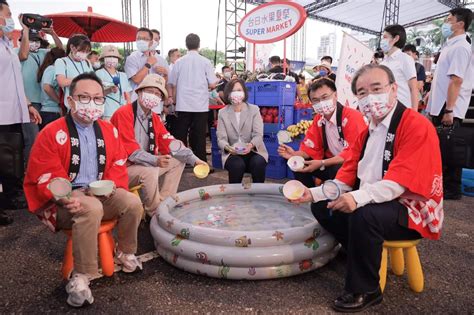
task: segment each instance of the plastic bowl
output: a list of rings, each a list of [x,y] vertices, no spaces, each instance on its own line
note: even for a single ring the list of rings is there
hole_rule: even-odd
[[[245,152],[246,148],[247,145],[244,143],[239,143],[241,142],[234,144],[234,146],[233,147],[237,154],[243,154]]]
[[[200,165],[196,165],[193,170],[194,174],[197,178],[202,179],[207,177],[210,171],[210,169],[209,165],[205,164],[198,164]]]
[[[304,164],[305,160],[303,157],[299,156],[292,156],[287,162],[288,167],[293,171],[298,171],[304,168]]]
[[[111,180],[102,180],[98,181],[95,181],[89,184],[89,188],[91,193],[96,196],[104,196],[108,195],[112,193],[114,188],[114,182]]]
[[[304,193],[304,190],[305,186],[300,182],[296,180],[289,180],[283,187],[283,194],[287,199],[292,200],[296,200],[302,197]]]

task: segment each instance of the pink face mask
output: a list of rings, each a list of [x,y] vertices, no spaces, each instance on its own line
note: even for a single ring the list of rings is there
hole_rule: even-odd
[[[162,99],[158,96],[149,93],[143,92],[141,98],[141,103],[144,107],[148,109],[152,109],[160,104],[161,100]]]
[[[333,100],[332,98],[327,100],[321,101],[318,103],[314,103],[313,105],[313,109],[319,114],[328,115],[333,113],[335,108],[335,105]]]
[[[390,111],[393,108],[394,104],[390,104],[389,99],[389,92],[381,94],[369,94],[367,97],[367,101],[370,107],[370,110],[372,117],[379,120],[386,116]]]
[[[89,123],[91,123],[97,120],[103,116],[104,110],[104,105],[96,105],[92,99],[88,104],[83,104],[79,102],[75,102],[76,106],[76,111],[79,117],[83,120]]]
[[[230,102],[234,105],[242,103],[242,102],[245,97],[245,93],[242,91],[234,91],[230,93],[229,98]]]

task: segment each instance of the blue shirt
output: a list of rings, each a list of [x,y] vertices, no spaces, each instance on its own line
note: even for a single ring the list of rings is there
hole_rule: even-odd
[[[56,60],[54,65],[55,67],[55,75],[64,75],[67,79],[72,79],[81,74],[87,72],[94,72],[88,61],[80,61],[80,62],[72,60],[72,58],[68,57],[64,57]],[[69,95],[69,87],[64,88],[64,103],[67,108],[68,106],[67,98]]]
[[[97,149],[96,138],[93,126],[92,124],[88,126],[82,126],[74,121],[79,136],[80,150],[80,167],[79,172],[73,182],[72,181],[73,186],[86,186],[90,183],[97,180],[98,172]]]
[[[41,105],[42,103],[41,112],[47,112],[60,113],[61,111],[58,103],[51,99],[44,89],[44,85],[47,84],[51,86],[59,96],[59,87],[56,78],[55,73],[55,69],[54,65],[49,65],[45,70],[42,77],[41,84],[42,91],[41,92]]]
[[[116,71],[115,76],[119,76],[120,82],[119,88],[118,92],[106,95],[106,99],[103,118],[110,118],[117,109],[121,106],[126,104],[126,101],[123,95],[125,92],[130,93],[132,90],[127,77],[125,73],[123,72]],[[113,83],[113,76],[104,68],[96,71],[96,75],[104,82]]]
[[[43,63],[45,56],[49,50],[47,49],[39,49],[38,51],[34,52],[29,51],[27,60],[21,61],[22,69],[22,74],[25,91],[27,98],[33,103],[41,103],[41,88],[40,84],[37,80],[37,73],[40,66]],[[20,49],[16,49],[17,54]]]

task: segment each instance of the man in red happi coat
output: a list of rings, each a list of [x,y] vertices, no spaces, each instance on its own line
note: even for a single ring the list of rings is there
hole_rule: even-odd
[[[115,257],[117,263],[121,264],[123,272],[133,272],[142,265],[134,255],[137,249],[137,232],[143,211],[140,199],[128,191],[128,179],[125,165],[127,158],[120,141],[117,129],[111,123],[98,119],[103,115],[105,98],[101,80],[93,73],[85,73],[74,78],[71,84],[68,100],[71,110],[69,114],[51,123],[40,132],[32,149],[25,178],[24,188],[30,212],[34,213],[49,227],[54,231],[61,229],[72,229],[74,269],[66,289],[69,295],[67,301],[70,306],[79,307],[94,301],[89,287],[89,280],[98,274],[97,253],[98,255],[97,236],[102,220],[117,219],[118,243]],[[105,196],[92,196],[88,190],[88,184],[98,180],[112,180],[115,184],[113,192]],[[50,190],[53,179],[55,183],[62,182],[66,187],[59,197],[58,191],[53,195]],[[73,190],[70,195],[64,195],[70,182]]]
[[[344,161],[347,160],[350,154],[350,149],[353,145],[361,132],[365,131],[367,127],[363,117],[359,111],[350,108],[341,104],[337,100],[337,92],[335,84],[331,79],[326,78],[322,78],[315,81],[310,87],[309,96],[316,114],[298,151],[294,151],[291,147],[283,144],[279,147],[278,152],[283,158],[288,159],[294,156],[303,156],[306,160],[306,166],[301,170],[294,173],[295,178],[304,184],[308,187],[314,187],[314,177],[324,180],[333,179]]]
[[[345,312],[356,312],[381,302],[383,298],[379,283],[379,273],[382,249],[384,240],[410,240],[422,238],[439,239],[444,216],[443,211],[443,196],[441,158],[436,130],[425,117],[414,111],[403,106],[397,99],[397,85],[390,69],[382,65],[366,65],[357,71],[352,82],[352,90],[359,100],[359,109],[369,116],[370,124],[367,132],[361,134],[351,149],[351,154],[337,173],[335,181],[340,191],[340,197],[328,203],[328,192],[324,186],[305,190],[305,194],[298,202],[312,202],[312,212],[321,225],[335,236],[347,252],[347,266],[344,293],[333,302],[334,310]]]

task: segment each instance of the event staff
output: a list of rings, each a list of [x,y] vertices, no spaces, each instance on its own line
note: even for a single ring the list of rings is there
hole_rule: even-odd
[[[74,270],[66,288],[68,295],[67,304],[78,307],[94,301],[88,285],[90,278],[98,274],[97,257],[97,236],[101,221],[117,218],[118,242],[115,258],[125,272],[132,272],[143,267],[134,254],[137,248],[137,232],[143,211],[140,199],[128,191],[128,179],[126,169],[126,154],[121,145],[117,130],[110,123],[97,119],[102,115],[105,99],[101,81],[93,72],[76,76],[71,83],[68,99],[70,114],[51,123],[39,134],[33,147],[24,184],[29,210],[37,216],[54,231],[58,229],[72,229]],[[55,200],[48,186],[54,178],[61,178],[71,182],[73,189],[71,196]],[[107,196],[96,197],[87,192],[87,188],[90,182],[103,179],[115,182],[115,190]]]
[[[14,30],[15,26],[11,11],[7,2],[0,0],[0,7],[0,107],[1,111],[0,120],[0,145],[2,149],[0,168],[0,182],[2,186],[2,190],[0,190],[0,225],[4,225],[12,223],[12,219],[3,212],[4,209],[19,209],[23,208],[21,204],[15,202],[17,195],[22,194],[21,189],[21,180],[24,171],[22,155],[23,150],[22,131],[22,124],[32,122],[41,123],[41,118],[38,112],[33,106],[29,106],[26,96],[22,78],[20,62],[18,56],[14,51],[8,36],[10,36]],[[14,170],[11,166],[12,161],[20,167]]]
[[[128,156],[128,164],[129,186],[144,184],[141,190],[146,213],[151,217],[155,212],[160,202],[170,195],[176,194],[186,162],[191,165],[206,164],[194,155],[191,150],[183,146],[175,152],[170,151],[170,143],[176,139],[167,131],[160,118],[160,114],[163,109],[161,100],[165,99],[167,95],[164,79],[155,73],[146,76],[136,90],[138,97],[137,101],[119,108],[112,117],[111,121],[119,131],[121,139]],[[164,176],[161,188],[158,182],[160,176]]]
[[[67,101],[69,94],[69,88],[74,78],[79,75],[88,72],[92,72],[93,68],[87,59],[87,57],[91,50],[91,43],[88,37],[82,34],[77,34],[69,38],[66,49],[66,57],[61,58],[56,60],[55,64],[54,64],[57,83],[63,90],[64,97],[63,98],[64,106],[69,109],[69,102]]]
[[[459,127],[467,112],[471,98],[474,79],[474,62],[472,56],[473,55],[471,46],[466,39],[466,31],[471,24],[472,20],[472,11],[467,8],[457,8],[451,10],[442,27],[442,34],[447,40],[446,44],[442,49],[438,60],[429,98],[427,109],[431,116],[434,124],[439,127],[446,126],[449,128],[455,129]],[[455,158],[450,150],[446,150],[442,149],[447,158],[443,158],[443,183],[445,199],[461,199],[461,182],[462,168],[452,163]]]
[[[311,207],[313,214],[321,225],[335,236],[347,251],[347,266],[344,293],[334,301],[333,306],[336,311],[349,312],[359,311],[381,302],[383,298],[379,283],[379,273],[382,250],[384,240],[439,239],[444,216],[441,159],[437,134],[435,129],[427,119],[415,111],[407,109],[397,100],[397,87],[393,73],[385,66],[372,64],[364,66],[356,72],[352,82],[352,90],[359,100],[361,107],[369,107],[371,115],[369,130],[360,134],[348,159],[337,173],[336,180],[341,190],[341,197],[328,203],[321,187],[306,189],[302,198],[296,202],[314,202]]]
[[[366,130],[367,126],[360,112],[356,110],[344,106],[337,101],[337,91],[334,81],[327,78],[322,78],[315,81],[310,88],[310,100],[316,113],[311,126],[308,130],[304,139],[300,146],[299,150],[295,151],[287,145],[283,144],[279,146],[278,151],[279,155],[286,159],[296,156],[303,156],[306,160],[306,166],[300,171],[294,173],[296,179],[300,181],[308,187],[315,187],[314,177],[321,179],[323,181],[334,178],[338,170],[344,161],[348,159],[351,147],[353,146],[360,133]]]
[[[227,106],[221,109],[218,113],[217,135],[218,145],[222,153],[222,162],[226,171],[228,169],[229,183],[241,183],[245,172],[251,172],[253,183],[263,183],[265,180],[265,171],[268,160],[268,153],[263,141],[263,121],[258,106],[247,103],[248,93],[244,81],[240,79],[232,79],[227,85],[224,91],[224,101]],[[237,152],[234,146],[237,143],[242,143],[246,145],[243,152]]]
[[[408,108],[412,108],[417,112],[419,97],[418,93],[416,69],[414,60],[409,56],[403,53],[401,49],[405,46],[406,40],[406,32],[403,26],[396,24],[386,26],[380,43],[380,47],[386,55],[384,59],[381,63],[389,68],[394,75],[398,88],[398,98],[400,102]]]
[[[132,92],[126,73],[117,70],[119,63],[123,58],[120,54],[117,47],[112,45],[107,45],[102,48],[102,52],[100,56],[100,61],[103,63],[104,67],[96,71],[96,75],[100,78],[102,82],[107,84],[112,87],[106,91],[106,100],[103,119],[109,120],[115,111],[121,106],[130,103],[130,93]]]
[[[186,46],[189,52],[176,62],[170,75],[169,84],[170,97],[176,95],[176,112],[177,118],[174,124],[174,130],[171,131],[175,137],[187,145],[189,136],[190,146],[198,158],[206,162],[206,136],[209,106],[209,91],[215,88],[218,81],[210,61],[199,54],[200,40],[199,36],[191,33],[186,36]]]

